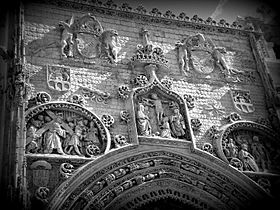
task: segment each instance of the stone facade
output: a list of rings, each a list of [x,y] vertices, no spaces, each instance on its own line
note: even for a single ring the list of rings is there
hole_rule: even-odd
[[[16,140],[16,159],[18,170],[13,170],[20,183],[17,187],[24,208],[73,209],[139,209],[158,200],[177,200],[176,206],[206,209],[238,209],[258,205],[260,201],[273,202],[273,198],[279,197],[279,126],[277,93],[269,79],[269,70],[264,58],[267,52],[266,43],[261,32],[256,30],[249,24],[227,23],[223,20],[216,22],[210,18],[203,20],[196,16],[189,18],[182,13],[177,17],[169,11],[162,15],[157,9],[147,12],[142,6],[132,10],[128,4],[116,5],[111,1],[106,2],[74,0],[58,1],[33,1],[20,4],[18,42],[18,63],[19,73],[23,78],[15,78],[15,97],[17,101],[13,108],[18,112],[16,135],[8,138]]]

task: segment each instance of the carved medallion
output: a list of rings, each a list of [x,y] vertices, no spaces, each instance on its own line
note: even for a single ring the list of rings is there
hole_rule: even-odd
[[[59,66],[54,66],[48,65],[47,68],[47,83],[49,88],[53,90],[62,91],[68,91],[70,88],[70,69],[69,67]]]
[[[252,103],[250,96],[250,91],[246,90],[231,90],[231,95],[233,102],[235,108],[239,111],[246,113],[251,113],[255,111],[255,109]]]

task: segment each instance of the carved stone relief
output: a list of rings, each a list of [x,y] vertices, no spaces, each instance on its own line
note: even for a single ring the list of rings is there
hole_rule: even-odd
[[[166,59],[162,49],[160,47],[156,47],[151,44],[149,38],[149,33],[147,29],[143,28],[142,29],[140,33],[140,34],[142,38],[142,45],[140,44],[137,45],[136,55],[133,55],[131,59],[132,63],[132,65],[145,64],[145,63],[156,64],[162,67],[167,68],[169,67],[167,66],[168,60]]]
[[[48,86],[51,90],[62,91],[66,91],[70,90],[70,69],[69,67],[57,66],[51,65],[53,66],[48,65],[47,68],[47,82]]]
[[[225,47],[215,46],[212,40],[200,33],[191,36],[189,36],[180,41],[175,44],[176,48],[179,67],[182,73],[186,74],[187,76],[193,72],[189,71],[192,69],[196,72],[202,74],[208,75],[212,73],[217,66],[227,82],[244,82],[246,83],[255,81],[255,77],[253,72],[234,69],[229,67],[225,58],[227,52]]]
[[[280,154],[280,148],[278,143],[274,140],[273,133],[270,129],[261,125],[244,121],[239,121],[234,123],[226,129],[223,133],[221,142],[222,156],[220,155],[219,156],[226,159],[229,163],[231,165],[239,170],[244,171],[262,172],[279,173],[280,169],[278,165]],[[266,134],[263,132],[270,132],[270,134]]]
[[[109,148],[110,142],[110,138],[107,130],[102,122],[90,112],[83,108],[74,104],[68,103],[61,103],[54,102],[41,105],[29,110],[26,115],[26,126],[27,130],[26,137],[26,153],[33,154],[48,154],[73,155],[92,157],[103,153]],[[92,151],[92,146],[98,148],[99,152]]]
[[[251,113],[255,111],[255,109],[252,103],[250,95],[250,91],[246,90],[231,90],[230,92],[234,106],[236,110],[245,113]]]
[[[117,63],[117,52],[116,45],[118,33],[116,30],[112,29],[103,30],[103,28],[100,23],[96,18],[96,17],[90,14],[87,14],[83,16],[78,18],[72,16],[70,21],[68,23],[64,21],[60,21],[59,25],[61,29],[61,53],[62,57],[66,58],[80,56],[87,59],[91,60],[97,58],[103,58],[107,59],[111,63]]]

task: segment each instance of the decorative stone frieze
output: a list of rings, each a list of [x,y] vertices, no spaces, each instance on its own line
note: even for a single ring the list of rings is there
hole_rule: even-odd
[[[104,92],[100,90],[96,89],[92,89],[84,87],[81,87],[81,93],[84,98],[99,103],[107,104],[109,99],[111,98],[111,94],[107,92]]]

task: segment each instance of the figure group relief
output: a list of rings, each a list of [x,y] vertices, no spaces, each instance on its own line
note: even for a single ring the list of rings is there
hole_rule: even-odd
[[[27,124],[26,141],[26,153],[37,154],[48,154],[71,155],[75,155],[87,157],[93,157],[102,153],[103,153],[106,147],[106,142],[104,141],[104,137],[97,123],[81,115],[70,111],[54,110],[49,109],[39,113],[28,120]]]
[[[186,122],[178,103],[172,100],[168,99],[160,94],[156,92],[152,92],[145,95],[138,96],[138,98],[135,103],[136,110],[136,118],[138,133],[139,136],[158,137],[172,139],[186,139]]]
[[[255,132],[246,130],[237,130],[230,133],[227,137],[222,140],[222,146],[223,152],[229,163],[231,165],[239,170],[243,171],[262,172],[276,172],[280,169],[278,165],[280,158],[280,151],[278,146],[272,141],[265,136]]]

